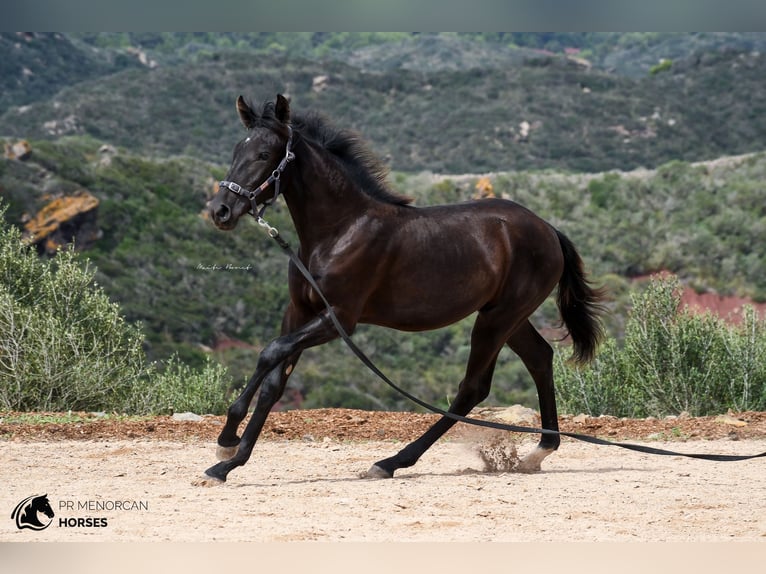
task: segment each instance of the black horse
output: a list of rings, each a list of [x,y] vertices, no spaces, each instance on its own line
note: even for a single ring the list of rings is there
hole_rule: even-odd
[[[44,523],[38,518],[38,513],[42,513],[51,520],[55,516],[46,494],[37,496],[28,497],[18,504],[12,513],[11,518],[15,520],[17,528],[21,529],[42,530],[48,527],[50,522]]]
[[[209,203],[209,214],[218,229],[233,230],[241,216],[256,214],[282,190],[299,239],[299,257],[326,296],[344,329],[350,334],[359,322],[409,331],[429,330],[449,325],[478,310],[471,336],[471,349],[465,374],[449,411],[463,416],[488,396],[497,356],[505,344],[520,356],[537,386],[543,428],[558,430],[550,346],[531,324],[528,318],[558,285],[557,301],[561,316],[572,338],[574,361],[590,361],[603,332],[599,317],[602,290],[591,287],[585,277],[581,258],[568,238],[527,209],[509,200],[487,199],[452,205],[418,208],[386,186],[384,168],[355,133],[334,128],[318,115],[291,116],[288,101],[280,95],[257,111],[240,96],[235,104],[248,136],[235,145],[231,167],[217,194]],[[278,401],[302,351],[339,337],[319,296],[291,263],[288,274],[290,301],[283,318],[281,335],[263,349],[251,380],[229,409],[226,423],[218,439],[218,463],[208,469],[199,484],[223,482],[231,470],[246,463],[272,406]],[[366,474],[371,477],[392,477],[397,469],[410,466],[456,422],[444,416],[425,433],[394,456],[375,463]],[[521,471],[538,471],[542,460],[560,446],[557,434],[543,434],[537,447],[520,462]],[[261,393],[240,439],[237,431],[259,386]]]

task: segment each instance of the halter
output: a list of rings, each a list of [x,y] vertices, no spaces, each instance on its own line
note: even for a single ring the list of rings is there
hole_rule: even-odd
[[[224,188],[236,194],[249,200],[251,204],[251,208],[249,212],[254,218],[260,220],[267,207],[275,201],[280,193],[280,182],[282,173],[286,168],[288,163],[295,159],[295,155],[291,149],[293,134],[292,128],[288,125],[288,136],[285,155],[271,175],[258,187],[253,191],[245,188],[233,181],[219,181],[219,188]],[[258,207],[258,198],[272,183],[275,187],[275,192],[272,198],[263,202],[260,209]]]

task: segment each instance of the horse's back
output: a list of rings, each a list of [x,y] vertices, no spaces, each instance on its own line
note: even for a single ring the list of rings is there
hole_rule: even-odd
[[[494,220],[499,220],[513,226],[525,227],[529,225],[541,226],[547,226],[546,222],[531,210],[512,200],[499,198],[488,198],[484,199],[472,200],[459,203],[410,208],[421,220],[430,219],[437,221],[454,220],[459,221],[463,224],[490,222]]]
[[[516,256],[528,252],[542,256],[547,254],[557,261],[561,259],[561,250],[556,230],[549,223],[527,208],[511,200],[496,198],[488,198],[460,203],[416,208],[412,210],[413,215],[405,226],[400,226],[399,233],[431,236],[441,242],[455,241],[459,244],[479,244],[480,250],[489,245],[501,246],[505,244]]]

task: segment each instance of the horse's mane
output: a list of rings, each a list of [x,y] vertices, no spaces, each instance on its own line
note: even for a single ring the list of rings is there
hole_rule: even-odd
[[[392,190],[387,183],[388,169],[370,149],[358,133],[350,130],[336,128],[320,114],[311,112],[304,114],[297,114],[292,117],[291,124],[295,132],[302,138],[313,141],[334,156],[346,170],[348,174],[365,193],[382,202],[400,205],[406,205],[412,202],[412,198],[401,195]],[[264,104],[260,119],[265,126],[271,127],[276,120],[274,102]]]

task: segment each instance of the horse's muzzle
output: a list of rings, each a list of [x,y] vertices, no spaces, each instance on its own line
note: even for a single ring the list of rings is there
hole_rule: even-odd
[[[231,210],[226,204],[222,204],[216,208],[213,213],[213,218],[216,223],[223,224],[227,223],[231,218]]]
[[[236,226],[237,220],[233,213],[232,209],[224,203],[223,203],[214,200],[208,203],[208,212],[210,217],[213,222],[219,229],[226,230],[232,229]]]

